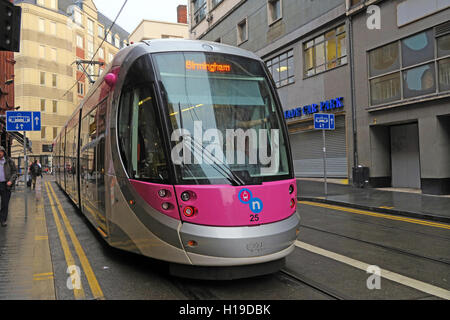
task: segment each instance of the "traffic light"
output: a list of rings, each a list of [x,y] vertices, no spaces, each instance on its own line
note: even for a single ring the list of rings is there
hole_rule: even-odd
[[[20,48],[20,38],[21,16],[21,7],[13,5],[9,0],[0,0],[0,51],[8,51],[19,52]]]

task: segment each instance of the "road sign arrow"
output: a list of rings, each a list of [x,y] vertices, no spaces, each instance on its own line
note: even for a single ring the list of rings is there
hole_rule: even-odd
[[[35,119],[36,125],[40,124],[39,123],[39,117],[36,116]]]

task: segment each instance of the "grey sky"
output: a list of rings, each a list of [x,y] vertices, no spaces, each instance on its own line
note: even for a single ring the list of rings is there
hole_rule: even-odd
[[[128,1],[117,22],[117,24],[130,33],[134,30],[143,19],[171,22],[177,22],[177,16],[176,9],[179,4],[187,5],[187,0],[128,0]],[[93,0],[98,10],[103,14],[113,21],[123,4],[125,0]]]

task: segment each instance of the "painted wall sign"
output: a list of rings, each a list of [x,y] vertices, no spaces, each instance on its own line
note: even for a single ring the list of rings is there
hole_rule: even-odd
[[[309,115],[317,113],[342,108],[344,107],[344,97],[337,97],[339,98],[332,99],[325,101],[321,102],[318,104],[313,104],[284,111],[285,119],[290,119],[303,116],[301,115]]]

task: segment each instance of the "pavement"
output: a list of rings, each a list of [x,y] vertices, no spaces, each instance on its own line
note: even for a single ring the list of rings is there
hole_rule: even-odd
[[[298,178],[297,181],[299,200],[317,202],[344,206],[353,208],[422,219],[450,223],[450,197],[446,196],[440,196],[426,195],[416,192],[404,192],[389,190],[383,190],[368,188],[357,188],[347,184],[335,183],[327,183],[327,196],[325,194],[323,181],[315,181],[311,179],[304,179]]]
[[[12,194],[9,205],[8,227],[0,227],[0,300],[55,300],[53,273],[47,229],[44,210],[44,203],[42,195],[42,179],[38,178],[35,191],[19,183]]]

